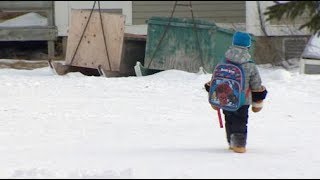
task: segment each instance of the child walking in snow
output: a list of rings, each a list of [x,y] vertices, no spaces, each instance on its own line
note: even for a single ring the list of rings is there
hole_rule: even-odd
[[[241,65],[244,71],[245,77],[245,84],[246,96],[245,104],[236,111],[231,111],[223,110],[225,121],[226,138],[229,145],[229,149],[235,151],[233,152],[242,153],[246,152],[247,137],[247,133],[248,115],[250,105],[252,105],[252,112],[259,112],[263,107],[263,101],[267,94],[267,90],[262,84],[261,78],[258,70],[256,64],[252,62],[251,56],[249,53],[249,49],[251,46],[251,37],[248,33],[242,32],[236,32],[233,36],[233,40],[232,44],[225,54],[225,58],[234,63]],[[209,92],[211,81],[205,84],[205,89]],[[216,110],[220,110],[216,107],[212,106]]]

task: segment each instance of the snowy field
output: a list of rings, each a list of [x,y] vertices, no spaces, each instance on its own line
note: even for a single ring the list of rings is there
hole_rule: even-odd
[[[0,178],[273,178],[320,178],[319,136],[320,122],[320,75],[299,75],[297,68],[290,71],[261,64],[259,68],[263,81],[269,92],[264,109],[259,113],[250,112],[247,153],[238,154],[228,150],[224,129],[220,128],[216,114],[207,102],[207,94],[202,85],[210,79],[210,74],[198,74],[175,70],[166,71],[149,76],[141,77],[109,78],[84,76],[79,73],[71,73],[65,76],[54,75],[48,67],[32,70],[0,69],[0,104],[0,136],[1,140],[0,153]]]

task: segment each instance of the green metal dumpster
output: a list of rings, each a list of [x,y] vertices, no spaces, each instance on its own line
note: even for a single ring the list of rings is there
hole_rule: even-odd
[[[148,31],[144,63],[144,68],[163,70],[175,69],[190,72],[198,72],[201,66],[207,72],[211,73],[218,62],[223,59],[225,51],[231,44],[234,31],[229,29],[218,27],[215,23],[197,19],[194,21],[190,18],[172,18],[170,22],[170,17],[152,17],[147,21],[148,27]],[[253,49],[251,49],[252,53]]]

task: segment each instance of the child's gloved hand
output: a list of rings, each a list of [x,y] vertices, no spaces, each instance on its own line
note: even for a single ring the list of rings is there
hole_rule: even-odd
[[[219,108],[215,106],[211,105],[211,107],[215,110],[219,110]]]
[[[257,112],[261,111],[261,110],[263,107],[263,100],[266,98],[267,92],[266,88],[263,86],[262,85],[261,89],[257,90],[252,90],[252,110],[253,112]]]
[[[211,81],[210,81],[204,84],[204,86],[206,91],[209,92],[210,90],[210,85]]]
[[[209,92],[210,91],[211,81],[210,81],[204,84],[204,86],[206,91]],[[220,109],[212,105],[211,106],[214,110],[218,110]]]

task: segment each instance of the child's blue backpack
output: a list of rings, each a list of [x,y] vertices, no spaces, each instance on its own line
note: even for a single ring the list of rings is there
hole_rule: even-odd
[[[237,64],[227,60],[225,60],[217,65],[214,70],[212,76],[211,80],[211,84],[209,94],[209,103],[214,106],[221,109],[229,111],[235,111],[239,109],[245,102],[246,95],[245,88],[245,75],[241,64]]]

